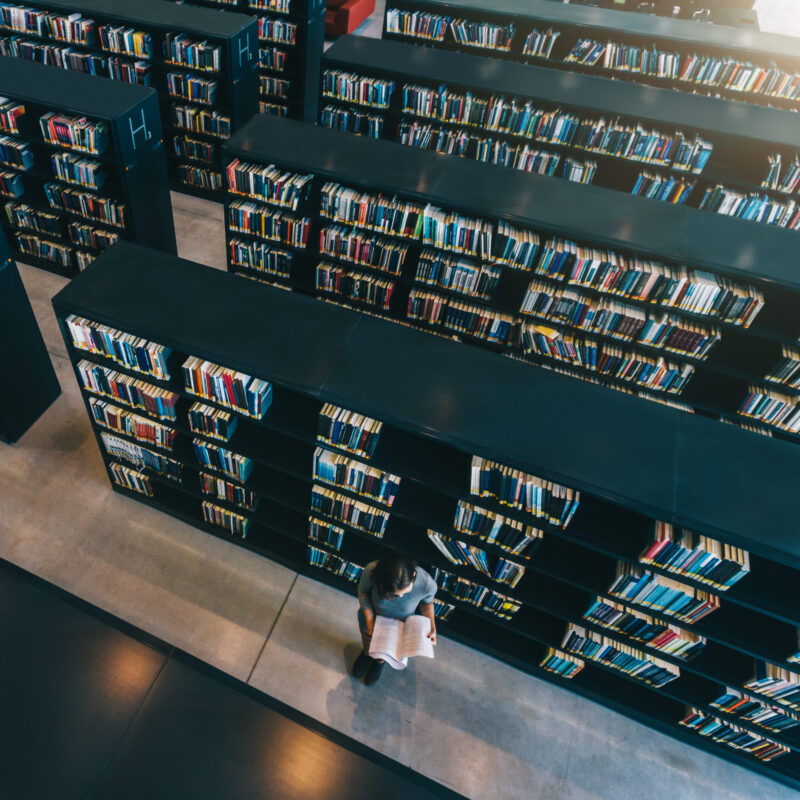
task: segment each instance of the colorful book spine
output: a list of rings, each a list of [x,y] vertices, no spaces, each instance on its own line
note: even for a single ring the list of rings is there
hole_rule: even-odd
[[[335,105],[328,104],[321,110],[319,122],[321,126],[378,139],[383,137],[385,118],[381,115],[371,114]]]
[[[352,562],[343,559],[331,553],[308,544],[307,551],[308,562],[311,566],[323,568],[337,576],[341,577],[352,583],[357,583],[360,578],[363,571],[363,567]]]
[[[447,16],[418,11],[412,11],[390,8],[386,10],[385,24],[387,33],[407,36],[423,40],[441,42],[445,39],[451,19]]]
[[[192,73],[168,72],[166,76],[168,93],[172,96],[184,100],[211,105],[215,103],[217,92],[217,81],[202,78]]]
[[[313,467],[314,479],[351,491],[388,506],[393,505],[400,487],[400,477],[366,465],[362,463],[318,446],[314,452]]]
[[[755,677],[744,684],[744,689],[751,693],[768,698],[781,706],[789,708],[791,713],[800,711],[800,673],[779,666],[768,662],[756,661]]]
[[[221,47],[206,43],[194,41],[186,33],[168,33],[164,35],[162,51],[165,62],[204,71],[219,71],[221,66]]]
[[[466,502],[459,499],[454,519],[453,526],[456,531],[474,536],[485,542],[496,546],[518,557],[529,558],[542,540],[543,532],[531,526]]]
[[[324,262],[317,264],[315,286],[318,291],[336,294],[385,311],[389,310],[396,284],[392,281],[381,279],[372,275],[351,270],[346,267]]]
[[[395,84],[393,81],[367,77],[352,73],[337,70],[325,69],[322,75],[322,95],[326,97],[360,105],[383,109],[389,108]]]
[[[502,619],[511,620],[521,607],[520,602],[509,596],[502,594],[436,567],[432,575],[440,589],[446,592],[456,599],[478,608]]]
[[[194,107],[172,104],[172,125],[185,130],[201,133],[221,139],[229,139],[231,134],[231,117],[217,111]]]
[[[470,493],[481,497],[493,499],[503,505],[530,513],[534,516],[546,519],[552,524],[564,528],[568,526],[580,503],[580,493],[567,487],[523,472],[477,456],[472,456]]]
[[[435,598],[433,602],[434,610],[434,615],[437,620],[446,621],[450,619],[455,610],[455,606],[451,604]]]
[[[322,521],[312,516],[309,516],[309,539],[338,551],[340,550],[345,533],[344,529],[331,523]]]
[[[322,407],[318,422],[317,438],[320,442],[326,443],[368,459],[372,457],[378,443],[383,423],[379,421],[340,407],[327,403]]]
[[[181,367],[186,391],[234,410],[242,414],[259,419],[263,418],[272,403],[272,384],[262,379],[256,378],[197,357],[189,356]]]
[[[96,31],[94,19],[84,19],[78,12],[68,16],[53,14],[49,14],[47,18],[50,36],[57,41],[68,43],[74,43],[86,46],[91,46],[95,43]]]
[[[70,248],[60,243],[40,238],[38,235],[16,232],[13,237],[17,247],[21,253],[52,262],[62,267],[69,267],[72,263],[72,252]]]
[[[34,165],[34,158],[32,152],[26,143],[14,139],[8,136],[2,135],[0,138],[0,163],[22,171],[27,171]]]
[[[198,189],[210,191],[221,191],[223,188],[223,181],[221,173],[211,168],[182,164],[177,165],[177,172],[178,180],[184,185],[190,186]]]
[[[281,20],[262,17],[258,19],[259,31],[259,39],[263,42],[269,42],[290,45],[296,44],[297,38],[297,25]]]
[[[217,145],[196,139],[186,135],[178,135],[172,137],[173,151],[174,155],[189,159],[211,163],[215,162],[216,157]]]
[[[389,520],[388,512],[315,484],[312,488],[311,497],[311,510],[317,513],[344,523],[363,532],[379,538],[383,537],[386,531]]]
[[[523,48],[523,55],[532,57],[549,59],[552,55],[553,48],[561,32],[550,28],[544,30],[533,29],[527,36]]]
[[[110,462],[109,467],[113,482],[131,491],[139,493],[149,497],[153,496],[152,482],[149,477],[139,471],[115,462]]]
[[[20,134],[19,123],[25,117],[26,109],[24,105],[16,101],[0,98],[0,133],[13,134]]]
[[[565,651],[550,647],[547,651],[546,655],[540,664],[541,668],[547,671],[555,674],[565,679],[572,679],[586,666],[584,661]]]
[[[765,379],[771,381],[796,389],[800,389],[800,351],[794,348],[782,346],[781,359],[768,372]]]
[[[278,169],[273,165],[263,165],[244,162],[236,159],[229,163],[226,169],[228,190],[233,193],[243,195],[264,202],[296,211],[300,203],[306,201],[313,177],[312,173],[304,175]]]
[[[494,50],[502,52],[509,52],[513,43],[516,33],[516,26],[512,23],[504,25],[481,21],[461,19],[454,19],[449,22],[449,29],[454,41],[465,47],[470,48]]]
[[[725,693],[710,703],[711,706],[739,719],[777,733],[793,728],[800,724],[800,719],[774,706],[755,700],[736,689],[726,686]]]
[[[242,486],[230,482],[212,474],[200,472],[200,480],[201,490],[205,494],[251,511],[256,509],[258,502],[258,498],[256,494]]]
[[[188,417],[190,429],[197,434],[227,442],[231,437],[237,428],[238,417],[221,409],[195,402],[188,411]]]
[[[208,524],[223,528],[232,534],[245,539],[251,522],[249,518],[207,501],[202,501],[201,506],[203,518]]]
[[[101,440],[104,448],[110,457],[125,461],[141,469],[147,469],[165,477],[175,480],[180,480],[182,473],[182,464],[175,460],[108,433],[101,432]]]
[[[105,51],[148,59],[152,57],[153,50],[151,34],[121,25],[108,24],[99,26],[98,30],[101,46]]]
[[[761,388],[757,386],[749,386],[747,395],[738,410],[739,414],[792,434],[800,432],[800,400],[797,396],[785,394]]]
[[[242,483],[246,482],[252,473],[254,467],[253,460],[232,451],[199,439],[194,439],[192,443],[195,455],[199,463],[208,468],[213,468]]]
[[[23,203],[9,202],[4,205],[5,214],[10,224],[17,227],[35,231],[44,234],[58,237],[62,236],[62,224],[59,216],[41,211]]]
[[[55,112],[48,112],[41,116],[39,121],[41,132],[45,141],[49,143],[92,154],[101,154],[107,149],[109,142],[108,125],[102,121],[92,121],[82,116],[72,116]]]
[[[432,326],[440,326],[458,333],[485,340],[492,343],[505,345],[509,340],[515,321],[512,316],[493,311],[487,307],[474,305],[449,297],[413,288],[409,294],[407,309],[407,318],[421,320]]]
[[[717,213],[737,217],[743,219],[800,231],[800,204],[795,200],[781,200],[755,192],[744,193],[717,183],[716,186],[707,188],[701,201],[699,207]]]
[[[501,557],[493,557],[481,548],[469,544],[429,529],[427,533],[429,539],[449,562],[458,566],[471,567],[487,578],[514,588],[525,574],[525,567],[517,563]]]
[[[245,241],[233,238],[229,242],[229,252],[231,263],[236,266],[261,272],[286,280],[290,280],[293,256],[291,252],[260,242]]]
[[[250,202],[236,201],[227,205],[228,217],[228,226],[231,231],[257,236],[265,240],[282,243],[302,250],[306,247],[311,227],[311,219],[297,217],[282,211],[278,212]]]
[[[133,438],[143,443],[169,450],[173,449],[176,433],[174,429],[156,422],[148,418],[137,415],[128,410],[121,408],[99,399],[91,397],[89,401],[91,413],[97,423],[105,427]]]
[[[108,358],[124,367],[165,381],[170,379],[168,360],[172,351],[167,347],[95,322],[78,317],[74,314],[67,317],[65,322],[70,332],[73,346],[77,349],[93,353]]]
[[[126,205],[106,197],[69,187],[65,187],[54,183],[44,183],[44,190],[49,204],[53,208],[65,211],[119,228],[125,228],[127,212]]]

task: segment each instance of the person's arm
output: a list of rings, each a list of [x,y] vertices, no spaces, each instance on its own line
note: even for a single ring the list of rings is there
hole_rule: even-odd
[[[432,645],[436,645],[437,643],[436,620],[435,622],[434,606],[432,602],[428,603],[424,602],[419,604],[419,612],[430,620],[431,629],[428,635]]]
[[[375,615],[370,596],[373,584],[372,577],[372,571],[374,567],[374,562],[366,566],[359,581],[358,588],[358,597],[360,608],[363,614],[366,627],[366,632],[370,637],[374,631]]]

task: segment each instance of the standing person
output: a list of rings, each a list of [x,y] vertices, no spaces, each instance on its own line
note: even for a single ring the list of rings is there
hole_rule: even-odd
[[[437,588],[435,581],[426,571],[417,566],[417,562],[410,557],[394,554],[370,563],[364,569],[358,585],[359,610],[358,619],[363,648],[352,667],[352,675],[357,678],[364,676],[365,685],[373,685],[381,675],[384,662],[370,657],[369,652],[376,615],[403,620],[419,611],[430,620],[431,630],[428,636],[434,646],[437,640],[433,601]]]

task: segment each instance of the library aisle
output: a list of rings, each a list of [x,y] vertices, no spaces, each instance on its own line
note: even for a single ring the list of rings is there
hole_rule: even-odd
[[[789,800],[793,790],[643,726],[557,686],[532,678],[475,650],[442,638],[435,661],[415,664],[407,672],[386,674],[376,686],[366,687],[349,676],[346,669],[357,652],[356,600],[216,537],[211,536],[111,491],[50,305],[50,298],[67,282],[60,277],[21,265],[20,270],[63,388],[62,396],[15,446],[0,448],[0,556],[180,649],[457,792],[475,800],[646,798],[650,800]],[[179,255],[222,269],[225,261],[221,206],[173,193]]]

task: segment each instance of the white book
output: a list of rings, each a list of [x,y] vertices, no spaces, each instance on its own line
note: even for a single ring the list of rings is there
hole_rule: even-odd
[[[394,669],[401,670],[406,668],[410,657],[419,656],[434,658],[434,648],[428,636],[432,627],[429,618],[421,615],[412,615],[404,621],[378,615],[376,617],[369,654],[372,658],[381,659]]]

